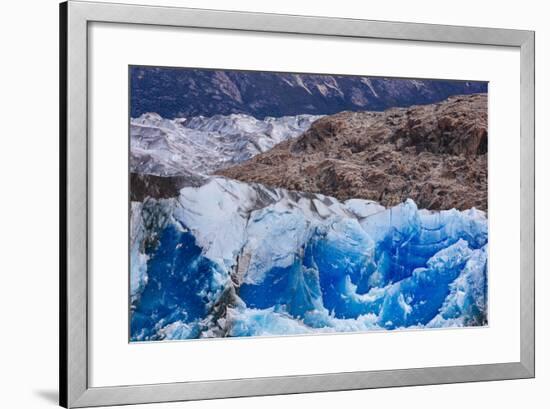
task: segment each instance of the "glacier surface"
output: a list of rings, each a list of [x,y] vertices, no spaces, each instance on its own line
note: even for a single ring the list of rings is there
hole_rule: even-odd
[[[206,176],[217,170],[245,161],[258,154],[266,151],[281,142],[298,136],[308,129],[311,123],[322,116],[310,115],[302,115],[279,117],[267,117],[262,120],[244,114],[216,115],[207,118],[202,116],[187,118],[166,119],[155,113],[147,113],[130,120],[130,168],[132,172],[165,176],[187,176],[190,172]]]
[[[389,209],[369,200],[352,199],[342,202],[328,196],[288,191],[211,176],[203,186],[183,188],[177,198],[147,200],[131,204],[131,327],[131,341],[138,341],[218,337],[259,336],[398,329],[455,327],[487,324],[487,219],[484,212],[472,209],[466,211],[450,210],[435,212],[418,209],[412,199]],[[211,132],[216,130],[197,119],[191,126]]]

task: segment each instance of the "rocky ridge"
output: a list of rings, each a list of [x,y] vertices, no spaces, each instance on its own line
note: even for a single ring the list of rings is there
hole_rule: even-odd
[[[413,199],[421,209],[468,209],[473,207],[487,211],[487,93],[451,97],[437,104],[412,106],[408,108],[394,108],[381,112],[343,112],[318,119],[301,137],[287,140],[241,164],[214,173],[245,182],[255,182],[269,186],[333,196],[341,200],[356,198],[374,200],[385,206],[393,206],[409,198]]]

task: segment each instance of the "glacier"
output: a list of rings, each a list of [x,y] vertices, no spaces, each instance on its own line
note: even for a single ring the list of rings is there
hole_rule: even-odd
[[[411,199],[388,209],[371,200],[351,199],[343,202],[325,195],[291,191],[212,176],[201,185],[182,188],[178,197],[163,199],[146,198],[143,202],[131,202],[130,283],[131,316],[130,341],[141,341],[227,337],[288,335],[359,331],[478,326],[487,324],[487,272],[488,230],[486,213],[475,209],[432,211],[420,209]],[[201,119],[196,119],[191,125],[206,132],[215,132],[217,128]]]
[[[291,138],[297,137],[309,128],[314,121],[323,116],[317,115],[302,115],[278,117],[267,117],[261,120],[245,114],[217,115],[210,117],[199,116],[186,118],[166,119],[155,113],[146,113],[130,120],[130,172],[163,176],[186,176],[190,173],[202,175],[207,175],[217,170],[245,161],[258,154],[267,151],[277,144]]]

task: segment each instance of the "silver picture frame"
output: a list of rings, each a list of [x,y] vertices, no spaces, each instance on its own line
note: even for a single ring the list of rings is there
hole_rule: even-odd
[[[82,407],[223,398],[420,385],[530,378],[535,377],[535,253],[535,165],[534,69],[535,35],[533,31],[329,18],[149,6],[68,1],[60,5],[60,257],[60,405],[71,408]],[[91,387],[89,383],[88,328],[88,106],[88,24],[98,22],[216,29],[394,40],[405,40],[512,47],[520,50],[521,70],[520,89],[521,129],[520,142],[521,170],[520,305],[520,361],[491,364],[421,368],[243,379],[103,387]]]

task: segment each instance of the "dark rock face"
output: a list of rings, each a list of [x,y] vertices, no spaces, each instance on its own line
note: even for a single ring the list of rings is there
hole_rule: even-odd
[[[242,113],[259,118],[303,114],[332,114],[346,110],[353,111],[379,111],[392,107],[407,107],[412,105],[439,102],[452,95],[487,92],[487,82],[396,79],[352,76],[254,72],[222,70],[167,68],[134,66],[130,68],[131,92],[131,116],[135,118],[146,112],[156,112],[165,118],[223,115]]]
[[[195,174],[191,174],[184,176],[177,176],[165,177],[153,175],[134,173],[130,173],[130,201],[137,201],[142,202],[148,197],[160,199],[164,198],[177,197],[181,188],[192,186],[193,187],[200,186],[205,179]]]
[[[386,206],[392,206],[410,197],[422,208],[435,209],[467,209],[474,207],[487,210],[487,94],[477,94],[466,96],[456,96],[437,104],[390,109],[383,112],[344,112],[323,118],[313,123],[310,129],[297,139],[286,141],[242,164],[217,172],[221,175],[243,181],[261,183],[265,185],[334,196],[341,200],[360,198],[375,200]]]

